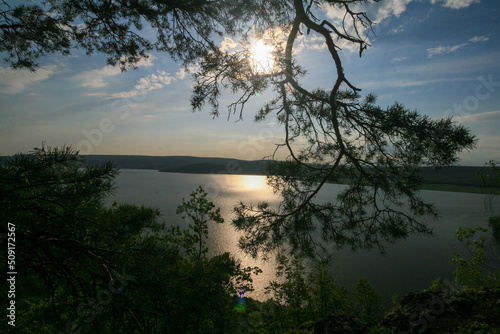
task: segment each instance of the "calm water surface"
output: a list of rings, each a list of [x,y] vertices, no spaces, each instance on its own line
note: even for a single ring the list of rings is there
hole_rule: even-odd
[[[349,250],[342,250],[336,253],[333,263],[333,270],[338,283],[353,287],[359,277],[367,277],[371,283],[383,297],[386,305],[390,304],[391,297],[395,294],[402,296],[410,291],[426,288],[437,276],[451,281],[453,268],[449,263],[453,255],[453,246],[460,250],[462,245],[455,239],[455,232],[459,226],[469,227],[478,226],[488,227],[488,217],[493,214],[484,208],[485,195],[475,194],[430,191],[422,191],[423,198],[436,205],[442,215],[438,221],[429,220],[428,224],[434,229],[435,237],[414,236],[387,247],[385,256],[375,251],[367,251],[353,252]],[[259,266],[264,272],[254,279],[255,292],[250,296],[259,299],[265,299],[264,288],[270,280],[275,279],[275,263],[271,261],[265,263],[251,258],[242,253],[237,246],[239,235],[230,224],[233,214],[232,210],[238,202],[255,203],[266,201],[277,204],[279,199],[266,184],[264,176],[183,174],[179,173],[164,173],[148,170],[122,170],[117,178],[115,194],[108,199],[108,203],[116,202],[156,207],[160,210],[164,223],[185,226],[181,218],[175,214],[176,208],[194,190],[200,185],[209,193],[209,199],[221,208],[222,214],[226,222],[222,225],[212,226],[209,234],[211,250],[215,253],[230,252],[242,261],[243,265]],[[316,198],[319,202],[332,198],[342,186],[326,184]]]

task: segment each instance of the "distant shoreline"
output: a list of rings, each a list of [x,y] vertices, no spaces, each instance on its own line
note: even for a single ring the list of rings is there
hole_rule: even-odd
[[[186,156],[167,156],[163,157],[147,156],[103,155],[90,155],[85,157],[85,164],[93,165],[113,161],[119,169],[142,169],[157,170],[161,172],[201,174],[257,175],[264,175],[263,168],[266,162],[265,160],[255,160],[251,161],[225,158],[198,157]],[[483,187],[476,172],[481,170],[484,174],[488,172],[488,167],[462,166],[452,166],[435,169],[428,167],[423,167],[422,172],[424,179],[424,184],[422,190],[446,191],[485,194],[490,194],[495,190],[500,190]],[[341,183],[338,184],[346,184],[349,182]]]
[[[434,191],[457,192],[463,193],[484,194],[492,194],[494,191],[494,189],[484,187],[468,186],[464,185],[448,184],[423,184],[420,190]],[[189,174],[210,175],[227,175],[250,176],[266,176],[263,174],[239,174],[218,172],[197,172],[175,171],[160,171],[158,172],[173,173]],[[326,182],[332,184],[347,185],[347,183],[334,183]]]

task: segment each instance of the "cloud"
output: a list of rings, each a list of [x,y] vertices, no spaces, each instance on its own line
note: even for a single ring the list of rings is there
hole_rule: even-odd
[[[182,68],[177,72],[176,71],[176,76],[178,79],[179,80],[183,80],[186,76],[189,71],[188,69]]]
[[[108,98],[112,99],[125,98],[141,95],[147,94],[149,92],[160,89],[186,77],[186,70],[181,70],[176,72],[176,76],[172,76],[168,73],[164,71],[158,71],[157,74],[151,74],[138,80],[133,90],[129,91],[121,92],[113,94]]]
[[[175,81],[177,81],[175,77],[170,76],[170,74],[162,71],[158,75],[152,74],[146,77],[140,79],[134,87],[138,91],[146,92],[158,89],[170,84]]]
[[[456,52],[457,51],[467,46],[469,44],[467,43],[463,43],[458,45],[450,46],[440,46],[433,48],[431,48],[427,49],[428,57],[428,58],[432,58],[434,56],[439,55],[443,55]]]
[[[500,141],[500,136],[496,135],[490,135],[486,134],[476,133],[478,139],[477,148],[471,151],[462,152],[460,164],[467,166],[467,165],[474,166],[484,166],[485,163],[490,160],[500,160],[500,152],[498,148],[498,144]]]
[[[500,121],[500,110],[498,111],[493,111],[476,114],[469,114],[463,117],[461,120],[465,122],[487,122]]]
[[[407,6],[412,0],[387,0],[380,3],[377,3],[376,6],[369,6],[366,11],[370,19],[375,23],[379,23],[384,20],[392,16],[398,17],[406,10]]]
[[[452,46],[440,46],[433,48],[431,48],[427,49],[428,57],[428,58],[432,58],[434,56],[439,55],[443,55],[456,52],[460,49],[467,47],[470,43],[467,43],[469,42],[475,43],[488,41],[491,38],[484,36],[476,36],[469,39],[468,42]]]
[[[431,3],[434,4],[438,3],[442,3],[442,6],[445,7],[455,9],[459,9],[468,7],[473,4],[476,3],[480,3],[481,0],[432,0]]]
[[[407,57],[396,57],[392,59],[391,62],[399,62],[403,61],[407,59]]]
[[[234,41],[230,38],[228,37],[224,37],[224,39],[221,43],[221,51],[225,52],[229,50],[229,49],[233,49],[237,47],[238,45],[238,43]]]
[[[405,30],[404,26],[402,25],[400,25],[396,28],[394,28],[391,30],[389,32],[390,35],[393,35],[404,32]]]
[[[195,73],[200,70],[199,65],[198,63],[194,64],[191,64],[183,68],[180,68],[175,74],[177,80],[183,80],[189,72],[190,73]]]
[[[474,37],[470,39],[469,38],[469,42],[477,43],[478,42],[485,42],[489,40],[491,38],[484,36],[476,36]]]
[[[82,82],[81,85],[82,87],[97,88],[101,88],[109,86],[105,79],[121,74],[121,71],[119,68],[111,66],[105,66],[105,67],[98,69],[87,71],[79,74],[74,78]]]
[[[380,29],[388,24],[391,17],[398,17],[407,10],[407,6],[414,0],[383,0],[385,1],[375,3],[373,2],[362,2],[358,4],[350,6],[353,12],[362,12],[366,13],[368,17],[374,24],[374,30]],[[339,5],[326,5],[323,9],[326,15],[334,25],[341,28],[345,15],[345,11]],[[455,9],[465,8],[475,3],[480,3],[481,0],[431,0],[431,4],[442,4],[442,6]],[[358,46],[344,40],[344,43],[338,43],[339,47],[347,49],[351,51],[358,52]],[[350,35],[355,35],[354,24],[349,20],[345,22],[345,29]],[[365,42],[370,43],[368,36],[369,31],[359,24],[358,29],[361,36],[365,36]],[[404,26],[402,25],[393,29],[388,33],[393,34],[404,31]],[[442,52],[446,53],[447,47],[441,47],[441,49],[437,49],[436,52]],[[454,49],[449,52],[454,52]]]
[[[368,18],[374,23],[373,27],[375,31],[388,23],[387,19],[393,16],[398,18],[407,9],[407,5],[413,0],[386,0],[375,4],[368,2],[350,6],[353,12],[362,12],[366,13]],[[326,12],[326,16],[331,20],[331,23],[338,27],[345,27],[346,32],[353,36],[357,36],[356,29],[361,37],[362,35],[366,43],[372,44],[368,36],[370,31],[359,22],[358,22],[355,28],[353,21],[347,18],[344,22],[345,10],[335,5],[328,5],[322,9]],[[342,40],[337,42],[337,44],[340,48],[349,50],[353,52],[359,52],[359,46],[348,41]],[[392,31],[393,34],[404,30],[404,26],[399,26],[398,31]]]
[[[12,95],[20,93],[24,91],[31,84],[49,79],[52,75],[59,73],[60,71],[56,65],[49,65],[47,66],[43,66],[35,72],[31,72],[28,70],[15,70],[10,68],[6,68],[0,67],[0,93]]]
[[[440,77],[444,78],[457,76],[457,69],[462,69],[462,76],[469,76],[468,81],[477,81],[477,73],[491,73],[491,64],[496,64],[498,59],[500,59],[500,50],[486,53],[476,53],[462,57],[455,57],[451,59],[447,59],[446,57],[436,57],[436,60],[431,62],[409,62],[403,66],[398,67],[398,75],[403,75],[410,78],[419,78],[423,73],[427,73],[435,77]]]
[[[81,81],[81,86],[95,89],[98,88],[108,87],[109,83],[105,81],[111,77],[113,77],[122,73],[119,67],[107,65],[102,68],[83,72],[75,76],[75,80]],[[149,67],[153,66],[153,61],[157,58],[151,55],[146,59],[142,59],[135,65],[139,68],[144,67]]]
[[[362,3],[351,7],[354,12],[365,12],[372,22],[379,23],[384,20],[392,16],[398,17],[406,10],[407,6],[412,0],[386,0],[377,4],[369,3]],[[326,14],[328,18],[341,21],[345,14],[344,10],[336,6],[331,5],[326,7]]]
[[[321,50],[326,48],[325,40],[323,36],[317,36],[319,35],[314,36],[306,35],[301,35],[297,37],[296,42],[297,43],[296,47],[296,51],[298,52],[302,50]]]
[[[391,79],[376,81],[369,81],[363,82],[360,86],[365,89],[369,88],[370,89],[391,88],[414,87],[425,86],[433,84],[447,83],[452,82],[465,82],[476,81],[476,78],[469,78],[463,77],[461,78],[444,78],[440,79],[418,80],[395,80]]]

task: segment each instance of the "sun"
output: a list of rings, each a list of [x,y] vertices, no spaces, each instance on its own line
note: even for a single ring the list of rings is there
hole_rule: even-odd
[[[274,47],[268,44],[265,44],[263,40],[258,40],[253,42],[249,50],[250,54],[250,64],[252,69],[254,73],[261,74],[271,73],[273,71],[275,64],[273,53]]]

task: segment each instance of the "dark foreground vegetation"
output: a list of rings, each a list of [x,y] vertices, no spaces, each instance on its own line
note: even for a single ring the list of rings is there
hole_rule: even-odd
[[[466,259],[456,252],[453,261],[456,265],[455,280],[447,283],[437,279],[427,290],[411,293],[403,298],[392,311],[384,310],[380,297],[365,278],[360,278],[353,292],[337,284],[334,277],[328,270],[328,261],[305,259],[281,253],[278,257],[278,278],[267,286],[269,301],[261,302],[246,298],[244,293],[252,290],[252,276],[261,272],[258,268],[243,268],[230,253],[208,256],[209,224],[225,223],[218,209],[207,198],[207,193],[200,187],[178,206],[177,213],[189,222],[189,227],[184,229],[162,222],[156,209],[115,203],[110,207],[103,206],[103,199],[110,193],[117,170],[112,163],[80,168],[80,158],[71,148],[53,149],[40,148],[31,153],[4,159],[0,167],[1,269],[7,276],[0,285],[4,314],[0,322],[2,332],[11,333],[402,333],[410,332],[455,333],[499,333],[500,289],[497,266],[491,267],[491,256],[498,257],[498,253],[489,251],[485,229],[460,229],[456,235],[472,253]],[[497,242],[500,226],[498,218],[492,218],[491,222]]]

